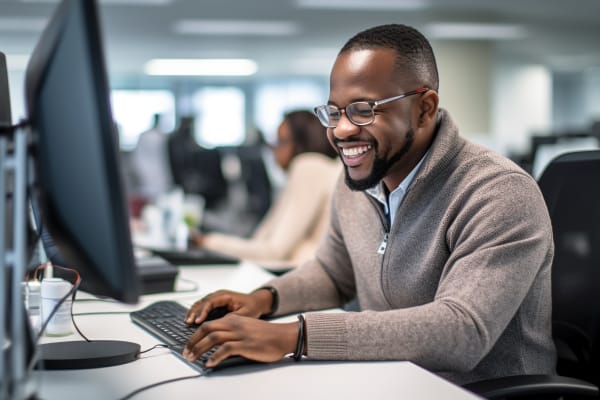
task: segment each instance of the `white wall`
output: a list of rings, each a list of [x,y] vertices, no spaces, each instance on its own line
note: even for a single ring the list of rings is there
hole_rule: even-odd
[[[493,55],[493,47],[490,43],[482,41],[448,41],[432,42],[438,65],[440,78],[440,106],[448,110],[459,127],[462,134],[466,136],[486,136],[490,134],[491,102]]]
[[[520,153],[528,151],[530,134],[549,131],[552,124],[552,79],[551,72],[543,66],[525,64],[510,60],[505,60],[496,54],[494,44],[486,41],[438,41],[432,43],[436,54],[440,72],[440,105],[449,110],[464,136],[506,154],[510,152]],[[596,84],[600,87],[600,74]],[[593,93],[600,95],[600,89]]]
[[[583,94],[586,91],[584,79],[581,73],[570,73],[563,72],[559,73],[555,73],[553,77],[553,126],[555,131],[562,132],[573,130],[581,130],[587,122],[585,114],[585,107],[586,100]]]
[[[553,123],[555,130],[560,132],[579,131],[583,131],[589,129],[592,123],[596,121],[600,121],[600,69],[590,69],[585,71],[571,72],[559,72],[554,74],[553,79],[554,90],[553,97]]]
[[[13,123],[16,123],[25,116],[24,89],[24,72],[20,71],[10,70],[8,71],[9,79],[9,87],[11,106]]]
[[[523,153],[529,150],[529,136],[534,133],[546,133],[551,129],[552,119],[552,79],[550,71],[542,66],[521,64],[505,62],[498,62],[495,67],[492,92],[492,118],[491,122],[494,141],[507,152]]]
[[[584,117],[587,128],[593,122],[600,121],[600,69],[596,68],[594,69],[590,69],[584,72],[584,85],[585,91],[583,96],[585,100],[585,104],[584,109],[585,113]]]

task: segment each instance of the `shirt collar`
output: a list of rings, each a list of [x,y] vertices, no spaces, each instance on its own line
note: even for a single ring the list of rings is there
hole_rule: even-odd
[[[383,181],[381,181],[373,187],[366,190],[365,192],[377,200],[383,207],[386,215],[390,215],[390,209],[393,211],[390,219],[392,222],[396,210],[405,196],[408,188],[414,179],[416,174],[426,158],[429,152],[429,149],[411,171],[389,195],[389,203]]]

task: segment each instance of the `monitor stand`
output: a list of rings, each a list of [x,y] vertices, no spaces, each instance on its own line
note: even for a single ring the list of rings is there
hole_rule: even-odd
[[[111,366],[123,364],[137,360],[140,353],[140,345],[132,342],[112,340],[95,340],[93,341],[74,341],[45,343],[39,346],[39,359],[36,364],[38,369],[50,370],[67,369],[85,369]]]

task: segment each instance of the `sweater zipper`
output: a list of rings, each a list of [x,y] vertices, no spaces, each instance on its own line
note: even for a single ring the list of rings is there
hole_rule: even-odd
[[[377,254],[384,255],[388,244],[390,225],[387,218],[384,214],[379,204],[376,200],[365,194],[371,202],[376,209],[380,219],[382,225],[384,229],[384,236],[377,250]]]
[[[390,233],[386,232],[381,243],[378,248],[377,253],[381,255],[385,254],[388,242],[389,234]]]
[[[382,255],[380,284],[382,291],[383,296],[385,300],[391,308],[391,303],[388,298],[385,288],[386,286],[383,280],[383,273],[385,262],[385,252],[387,248],[390,236],[391,224],[384,213],[379,204],[374,198],[365,193],[368,199],[375,208],[378,215],[381,223],[384,230],[384,235],[382,240],[377,250],[377,254]]]

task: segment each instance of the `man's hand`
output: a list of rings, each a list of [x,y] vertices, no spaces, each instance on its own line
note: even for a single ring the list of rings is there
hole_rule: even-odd
[[[204,353],[216,345],[221,345],[218,349],[206,363],[207,368],[213,367],[228,357],[237,355],[260,362],[269,362],[278,361],[286,355],[295,351],[298,334],[298,323],[273,323],[231,313],[221,318],[203,323],[190,338],[182,355],[189,361],[195,361]]]
[[[187,313],[185,322],[189,324],[199,324],[205,321],[210,311],[215,308],[220,307],[226,307],[229,313],[247,317],[258,318],[270,312],[273,299],[269,290],[259,290],[250,294],[246,294],[224,290],[220,290],[206,296],[202,299],[194,303]]]

